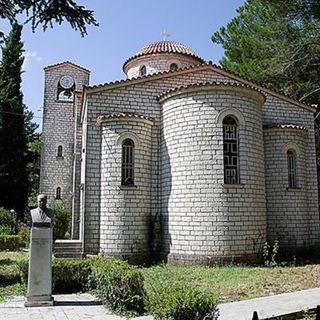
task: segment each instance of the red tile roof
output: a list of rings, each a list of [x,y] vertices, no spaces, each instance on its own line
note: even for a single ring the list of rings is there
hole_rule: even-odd
[[[65,61],[60,63],[50,65],[44,68],[44,70],[47,70],[55,68],[61,66],[65,64],[68,64],[72,66],[80,69],[88,73],[90,73],[90,70],[87,69],[71,62],[69,61]]]
[[[143,47],[134,55],[129,58],[124,62],[123,69],[128,62],[138,57],[155,54],[180,54],[189,56],[193,57],[199,61],[201,62],[205,62],[205,60],[204,60],[197,55],[193,50],[186,46],[182,44],[176,42],[170,41],[158,41],[160,42],[155,42],[147,45]]]
[[[248,85],[252,85],[262,90],[266,93],[277,96],[281,98],[307,108],[310,110],[316,111],[315,105],[308,104],[288,95],[279,92],[273,89],[269,88],[263,84],[245,77],[238,76],[224,69],[220,66],[215,64],[211,61],[206,62],[202,63],[192,66],[188,66],[174,71],[164,71],[147,75],[124,79],[96,85],[86,86],[85,87],[88,91],[86,92],[93,92],[97,90],[103,90],[107,88],[111,89],[115,86],[124,85],[128,85],[133,84],[137,82],[142,82],[154,79],[168,75],[168,76],[181,73],[181,72],[191,70],[189,71],[195,70],[206,67],[211,68],[215,71],[221,74],[231,78],[234,80],[242,82],[247,82]]]
[[[212,81],[210,82],[200,82],[183,86],[181,86],[171,89],[160,94],[157,98],[160,100],[164,99],[171,94],[179,91],[191,88],[200,88],[212,86],[222,86],[237,87],[241,87],[248,88],[255,91],[259,92],[263,97],[265,100],[266,96],[263,91],[253,86],[246,84],[241,83],[229,82]]]

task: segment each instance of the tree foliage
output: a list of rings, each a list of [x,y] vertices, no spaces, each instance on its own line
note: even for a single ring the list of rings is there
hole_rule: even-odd
[[[93,11],[88,9],[72,0],[0,0],[0,18],[7,19],[12,23],[16,21],[16,17],[20,14],[24,14],[27,16],[26,23],[31,22],[33,31],[40,25],[45,29],[53,26],[53,22],[60,24],[64,21],[67,21],[74,30],[79,30],[83,37],[87,32],[87,25],[92,25],[97,26],[98,24],[93,15]]]
[[[255,80],[283,93],[306,102],[316,103],[320,97],[320,5],[318,0],[270,0],[266,1],[260,0],[249,0],[237,10],[238,14],[226,27],[222,27],[212,35],[212,42],[220,43],[225,50],[225,55],[220,62],[224,68],[241,76]]]
[[[40,166],[41,140],[41,133],[33,133],[28,135],[29,139],[27,144],[29,155],[28,169],[29,175],[29,183],[30,181],[29,190],[28,207],[37,207],[37,196],[39,193],[40,171]]]
[[[53,238],[54,240],[59,239],[64,239],[67,231],[68,231],[68,223],[70,220],[71,214],[71,210],[70,205],[60,200],[55,200],[57,201],[53,201],[47,206],[49,207],[53,210],[54,214],[53,227]]]
[[[31,140],[37,125],[32,122],[32,114],[23,103],[23,95],[21,91],[21,70],[24,59],[23,54],[23,45],[21,38],[22,27],[14,22],[11,31],[2,48],[2,60],[0,66],[0,196],[0,205],[8,209],[14,209],[18,212],[23,212],[27,202],[29,187],[29,176],[28,164],[32,159],[27,147],[28,140]]]

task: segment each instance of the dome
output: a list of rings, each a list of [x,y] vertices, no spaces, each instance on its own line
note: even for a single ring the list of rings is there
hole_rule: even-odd
[[[131,61],[137,58],[154,55],[157,54],[168,54],[173,55],[175,54],[187,56],[196,60],[201,63],[205,62],[205,60],[204,60],[197,55],[193,50],[183,44],[172,41],[159,41],[157,42],[151,43],[146,45],[140,49],[137,53],[126,60],[123,66],[124,71],[126,69],[126,65]]]
[[[176,42],[168,41],[160,41],[158,42],[152,43],[147,45],[143,47],[137,52],[136,56],[146,55],[146,54],[167,53],[175,53],[182,54],[191,55],[196,57],[197,56],[195,52],[188,47],[182,44]]]

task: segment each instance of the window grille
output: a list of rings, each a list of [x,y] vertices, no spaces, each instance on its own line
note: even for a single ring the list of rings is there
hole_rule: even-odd
[[[56,189],[56,197],[57,201],[59,199],[61,199],[61,189],[62,188],[58,187]]]
[[[130,139],[125,139],[122,145],[122,185],[127,186],[133,186],[134,184],[134,142]]]
[[[289,188],[297,188],[297,168],[296,153],[292,150],[288,150],[287,153],[288,171],[288,184]]]
[[[60,144],[58,147],[57,154],[58,157],[62,157],[63,155],[63,148]]]
[[[232,117],[228,116],[223,119],[223,139],[224,161],[224,184],[239,184],[239,161],[238,138],[238,126],[236,120]]]

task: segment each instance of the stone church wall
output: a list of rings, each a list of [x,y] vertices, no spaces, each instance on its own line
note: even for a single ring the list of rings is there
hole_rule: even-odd
[[[317,189],[318,191],[316,164],[315,138],[314,123],[314,114],[307,110],[294,106],[287,102],[283,101],[276,97],[268,96],[267,100],[264,107],[264,115],[263,113],[264,124],[277,123],[295,124],[303,126],[306,128],[308,133],[305,139],[305,155],[300,155],[305,157],[303,161],[303,165],[305,169],[305,191],[301,191],[304,195],[305,211],[301,212],[302,217],[308,215],[309,222],[308,227],[308,231],[310,235],[309,242],[311,246],[319,244],[320,235],[319,220],[319,210]],[[266,177],[268,181],[272,181],[275,177],[270,170],[266,172]],[[288,202],[287,204],[286,215],[290,215],[292,207]],[[296,198],[300,198],[303,196],[297,192],[290,193],[295,195]],[[297,234],[301,234],[301,230],[296,222]],[[294,225],[294,210],[290,219],[293,221],[292,226]],[[275,231],[271,228],[270,233],[275,235]],[[278,213],[270,211],[270,215],[274,215]],[[288,178],[285,178],[285,183],[287,183]],[[281,147],[278,142],[277,147]],[[281,143],[285,144],[284,139]],[[282,192],[286,192],[284,188]],[[273,193],[269,196],[272,197]]]
[[[262,131],[262,105],[264,100],[261,94],[249,88],[236,88],[228,86],[212,86],[179,90],[164,98],[163,105],[163,135],[161,148],[162,178],[161,185],[163,186],[161,199],[163,220],[165,250],[170,263],[198,263],[209,264],[220,260],[255,261],[266,238],[266,215],[263,142]],[[224,185],[223,154],[223,140],[222,119],[231,114],[239,119],[240,185]]]
[[[151,216],[151,191],[152,181],[151,177],[152,165],[152,128],[153,124],[151,120],[118,118],[119,119],[108,119],[112,122],[102,122],[101,127],[102,142],[101,151],[101,206],[100,229],[100,251],[107,257],[116,257],[136,262],[147,262],[150,258],[150,248],[149,244]],[[131,139],[134,143],[134,162],[135,166],[134,175],[134,186],[125,186],[121,185],[121,174],[122,142],[126,139]]]
[[[176,240],[180,237],[178,229],[174,229],[174,253],[171,259],[186,261],[190,258],[192,250],[200,250],[194,255],[195,261],[206,252],[213,256],[213,250],[217,249],[225,256],[235,255],[240,256],[243,252],[254,253],[260,240],[265,238],[265,232],[262,227],[266,221],[265,214],[259,211],[263,206],[263,192],[251,181],[255,180],[260,187],[265,176],[263,156],[260,152],[263,148],[262,131],[262,124],[291,122],[295,124],[299,124],[307,127],[309,135],[307,143],[310,154],[307,158],[307,193],[310,216],[310,225],[311,241],[317,242],[319,238],[319,227],[317,190],[313,120],[312,112],[286,102],[272,96],[268,95],[263,111],[263,121],[258,122],[258,114],[247,115],[252,120],[248,120],[248,143],[244,145],[242,151],[257,153],[259,159],[241,163],[244,182],[247,178],[250,183],[241,188],[224,188],[218,185],[214,188],[215,192],[210,195],[209,201],[214,202],[223,215],[218,218],[221,228],[210,235],[206,227],[201,226],[205,220],[204,216],[195,215],[191,224],[190,220],[179,222],[186,239],[179,244]],[[84,230],[85,252],[90,253],[96,253],[103,250],[101,243],[105,243],[105,238],[108,231],[108,226],[104,225],[104,230],[100,232],[101,212],[103,201],[101,197],[101,166],[102,142],[101,131],[96,125],[97,117],[103,114],[115,112],[126,112],[139,114],[151,117],[155,120],[151,135],[151,161],[153,165],[151,172],[151,218],[159,217],[164,210],[161,204],[163,197],[168,197],[168,187],[159,174],[164,174],[167,167],[160,171],[164,159],[160,159],[161,134],[163,129],[162,124],[162,106],[156,101],[156,96],[170,89],[198,82],[214,81],[237,82],[217,72],[203,68],[195,70],[186,70],[174,76],[165,75],[145,81],[115,85],[106,86],[105,91],[87,92],[87,120],[83,124],[86,128],[85,151],[84,196],[85,225]],[[234,214],[229,226],[225,226],[228,219],[223,203],[224,199],[236,204],[230,209]],[[198,244],[191,245],[195,225],[202,233],[202,238]],[[160,249],[167,254],[171,246],[168,231],[162,230],[165,236],[167,246]],[[250,202],[253,203],[252,216],[243,217]],[[220,101],[220,108],[232,103],[230,95],[224,104]],[[260,142],[250,149],[255,135]],[[244,102],[248,97],[244,97],[239,100],[240,109]],[[205,246],[204,251],[196,248],[200,243]],[[216,242],[211,247],[206,243],[211,240]],[[244,229],[248,227],[248,235],[244,236]],[[200,95],[199,103],[207,98]],[[188,109],[181,106],[181,110],[188,113]],[[192,193],[195,186],[189,184]],[[199,205],[200,210],[209,210]],[[234,238],[238,240],[238,248],[236,246]],[[191,240],[186,236],[189,231]],[[255,213],[255,205],[259,214]],[[199,107],[195,101],[193,105]],[[181,248],[180,259],[178,255]],[[246,173],[246,168],[251,172]],[[216,160],[220,158],[218,153]],[[251,100],[250,106],[254,104]],[[208,212],[204,211],[208,217]]]
[[[160,181],[159,176],[160,164],[159,157],[161,121],[161,107],[156,98],[157,95],[167,90],[183,85],[194,83],[198,81],[223,81],[228,79],[220,74],[206,70],[194,72],[187,69],[187,71],[174,77],[165,77],[160,79],[112,89],[101,92],[87,94],[87,120],[83,124],[86,128],[85,144],[83,147],[86,151],[84,160],[86,163],[85,169],[84,202],[85,219],[84,236],[85,251],[89,253],[97,253],[100,249],[100,237],[97,233],[100,228],[100,168],[101,146],[102,140],[100,131],[96,125],[97,117],[105,113],[120,112],[134,113],[143,115],[154,118],[155,122],[152,132],[152,163],[154,164],[151,175],[153,183],[151,187],[151,216],[154,218],[160,215]]]
[[[296,129],[269,128],[264,130],[264,135],[266,162],[266,180],[267,200],[268,222],[268,239],[270,243],[278,239],[281,248],[307,247],[310,243],[310,221],[308,201],[308,193],[307,158],[307,149],[308,133],[302,130]],[[287,150],[294,150],[297,156],[297,188],[289,188],[288,183],[288,173]]]
[[[152,74],[159,72],[162,72],[170,70],[170,65],[173,63],[177,64],[178,68],[183,68],[193,66],[199,64],[199,61],[195,60],[194,58],[171,54],[170,55],[157,55],[157,58],[152,57],[148,57],[142,56],[144,57],[134,59],[133,61],[128,63],[127,70],[127,75],[129,79],[140,76],[140,69],[142,66],[146,66],[147,75]]]

